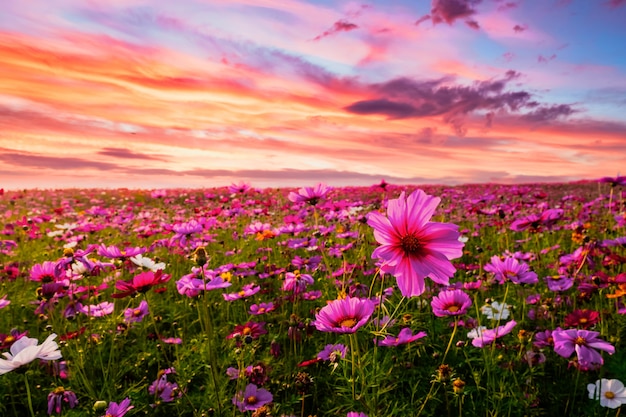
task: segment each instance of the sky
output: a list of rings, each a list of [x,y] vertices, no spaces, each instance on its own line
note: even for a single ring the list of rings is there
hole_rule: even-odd
[[[245,181],[258,188],[310,186],[320,182],[335,186],[387,184],[436,184],[562,182],[626,175],[626,0],[377,0],[373,1],[307,0],[43,0],[21,1],[3,0],[0,18],[0,189],[108,188],[181,188],[214,187]]]

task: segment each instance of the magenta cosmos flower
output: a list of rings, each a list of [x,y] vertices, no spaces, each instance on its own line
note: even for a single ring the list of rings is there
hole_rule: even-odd
[[[288,199],[293,202],[298,203],[305,202],[309,204],[314,206],[324,197],[325,197],[332,188],[323,183],[319,183],[313,187],[308,187],[300,188],[297,193],[295,192],[289,192]]]
[[[493,329],[479,328],[475,329],[468,333],[468,337],[473,338],[472,343],[473,346],[480,348],[491,345],[496,339],[500,337],[510,333],[517,323],[513,320],[512,320],[503,325],[499,326]]]
[[[170,280],[171,275],[163,273],[163,270],[158,270],[157,272],[149,271],[142,272],[131,279],[127,280],[120,280],[116,281],[115,286],[117,290],[122,292],[112,294],[112,298],[123,298],[127,296],[136,294],[137,292],[144,293],[154,286],[164,285]]]
[[[516,258],[508,257],[503,260],[495,254],[491,259],[489,264],[485,265],[484,270],[493,273],[498,283],[502,284],[509,280],[516,284],[534,284],[538,282],[537,274],[529,270],[528,264],[520,263]]]
[[[461,290],[457,289],[455,290],[446,290],[441,292],[431,300],[431,304],[433,312],[437,317],[464,315],[472,304],[470,297],[464,292]]]
[[[596,369],[603,364],[603,359],[598,350],[602,350],[612,354],[615,352],[614,346],[599,338],[599,332],[575,329],[553,331],[552,336],[554,343],[554,349],[556,353],[568,359],[575,351],[577,355],[578,363],[583,370]]]
[[[375,308],[375,304],[370,299],[364,299],[348,297],[331,301],[316,314],[314,324],[317,330],[325,332],[344,333],[354,333],[368,321],[372,314]]]
[[[393,346],[397,346],[410,343],[421,338],[425,337],[427,335],[424,331],[413,334],[411,329],[407,327],[402,329],[397,336],[388,335],[384,340],[378,341],[378,346],[385,346],[389,347]]]
[[[450,260],[461,256],[464,244],[459,239],[458,225],[429,221],[441,199],[428,195],[423,190],[417,190],[406,197],[404,192],[396,199],[388,201],[387,218],[377,212],[370,212],[367,216],[367,223],[374,228],[375,239],[381,244],[372,254],[372,258],[382,259],[381,270],[395,276],[402,295],[407,297],[418,296],[424,292],[425,288],[424,278],[428,276],[437,283],[448,285],[450,277],[456,272]]]
[[[131,400],[127,397],[119,403],[111,402],[109,404],[105,414],[103,417],[123,417],[130,410],[135,407],[131,405]]]

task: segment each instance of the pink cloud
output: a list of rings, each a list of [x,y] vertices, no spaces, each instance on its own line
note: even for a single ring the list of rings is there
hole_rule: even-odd
[[[316,41],[321,39],[335,34],[341,32],[346,32],[358,29],[359,26],[355,24],[342,19],[334,23],[332,27],[321,34],[312,39]]]
[[[434,24],[436,24],[444,22],[450,25],[456,20],[470,17],[476,13],[475,7],[483,1],[481,0],[432,0],[431,11],[431,18]]]

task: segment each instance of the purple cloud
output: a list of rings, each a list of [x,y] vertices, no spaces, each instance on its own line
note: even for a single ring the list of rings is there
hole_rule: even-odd
[[[517,33],[520,33],[528,29],[527,25],[521,25],[517,24],[513,27],[513,31]]]
[[[444,22],[450,25],[457,19],[468,18],[476,13],[474,7],[482,2],[482,0],[432,0],[431,7],[431,17],[434,24],[436,24]]]
[[[614,8],[616,8],[621,6],[626,5],[626,0],[610,0],[606,3],[609,7]]]
[[[523,116],[526,120],[534,122],[543,122],[555,120],[559,118],[568,116],[576,112],[570,105],[564,104],[559,105],[541,106],[537,108],[531,112]]]
[[[550,61],[555,59],[557,57],[556,54],[552,54],[552,55],[548,57],[544,57],[543,55],[539,55],[537,61],[540,63],[546,63]]]
[[[317,41],[325,37],[335,34],[339,32],[347,32],[358,28],[359,27],[355,24],[342,19],[334,23],[332,27],[328,30],[317,36],[312,40]]]
[[[473,20],[466,20],[465,23],[471,28],[475,30],[479,30],[480,28],[480,26],[477,21]]]
[[[531,97],[529,93],[524,91],[508,92],[504,90],[508,82],[520,76],[516,71],[508,71],[503,79],[479,82],[471,86],[451,85],[448,78],[438,80],[418,81],[407,78],[398,78],[382,84],[373,85],[370,90],[380,97],[356,102],[344,108],[349,112],[359,114],[382,114],[392,118],[426,117],[443,115],[445,121],[453,124],[458,122],[459,117],[479,110],[493,111],[506,108],[512,111],[516,111],[527,104]]]

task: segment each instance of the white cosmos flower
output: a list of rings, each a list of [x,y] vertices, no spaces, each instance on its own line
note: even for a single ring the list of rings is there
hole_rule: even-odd
[[[623,404],[626,404],[626,389],[621,381],[614,379],[607,379],[603,378],[594,384],[588,384],[589,399],[599,399],[601,406],[613,409],[618,408]]]
[[[166,266],[164,262],[156,263],[150,258],[144,257],[140,254],[137,255],[129,258],[132,262],[141,267],[151,270],[153,272],[160,270],[164,270]]]
[[[3,353],[6,359],[0,359],[0,376],[29,363],[36,359],[41,359],[47,361],[61,359],[62,356],[57,343],[53,340],[58,336],[53,333],[39,346],[36,338],[23,337],[14,342],[10,349],[10,353],[8,352]]]
[[[492,320],[505,320],[509,317],[510,313],[509,309],[511,306],[505,303],[501,304],[495,301],[488,305],[484,306],[480,309],[482,313]]]

